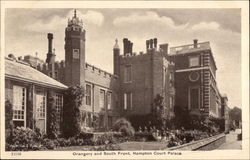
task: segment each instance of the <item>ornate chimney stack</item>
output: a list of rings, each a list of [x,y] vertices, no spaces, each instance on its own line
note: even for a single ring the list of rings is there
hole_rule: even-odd
[[[115,75],[119,75],[120,69],[120,49],[118,44],[118,40],[116,38],[115,43],[115,44],[113,48],[113,66],[114,70],[113,71]]]

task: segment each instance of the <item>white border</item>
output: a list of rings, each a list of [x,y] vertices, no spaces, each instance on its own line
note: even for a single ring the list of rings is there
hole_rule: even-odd
[[[25,159],[29,158],[36,159],[46,158],[55,159],[102,159],[106,158],[111,159],[129,159],[133,158],[140,159],[201,159],[207,158],[212,159],[249,159],[249,1],[207,1],[203,2],[199,1],[161,1],[119,1],[55,1],[1,1],[1,63],[1,85],[1,143],[1,158],[12,159]],[[5,9],[8,8],[241,8],[241,27],[242,53],[242,61],[241,65],[242,71],[242,103],[243,115],[242,119],[243,133],[243,139],[242,144],[243,150],[234,150],[212,151],[209,152],[199,151],[194,152],[190,151],[181,151],[182,156],[169,154],[165,155],[129,156],[128,155],[120,156],[73,156],[74,152],[70,151],[46,151],[24,152],[20,152],[22,156],[12,156],[10,152],[4,152],[5,145],[4,138],[4,106],[4,86],[4,58],[5,44],[4,31]],[[78,151],[78,153],[82,153],[85,151]],[[125,151],[121,151],[121,153],[125,153]],[[90,152],[94,154],[98,152]]]

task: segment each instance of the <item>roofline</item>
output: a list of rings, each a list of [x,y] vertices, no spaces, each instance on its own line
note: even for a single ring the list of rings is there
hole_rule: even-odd
[[[182,45],[171,47],[170,46],[170,50],[172,48],[176,48],[180,47],[189,46],[193,45],[193,43],[191,44]],[[207,41],[198,43],[196,44],[200,44],[209,43],[210,45],[210,41]]]
[[[58,89],[63,89],[65,90],[69,87],[65,86],[67,87],[62,87],[54,85],[48,84],[49,83],[40,82],[24,78],[18,77],[11,75],[5,74],[5,78],[15,79],[24,81],[33,83],[44,86],[48,87],[52,87]]]

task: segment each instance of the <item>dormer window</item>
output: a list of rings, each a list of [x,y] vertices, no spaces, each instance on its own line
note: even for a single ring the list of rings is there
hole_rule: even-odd
[[[190,57],[189,58],[189,67],[195,67],[200,65],[199,60],[199,56],[192,56]]]

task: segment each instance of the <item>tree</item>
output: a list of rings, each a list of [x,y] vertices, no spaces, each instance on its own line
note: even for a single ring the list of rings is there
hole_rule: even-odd
[[[174,108],[174,112],[175,116],[174,119],[174,123],[177,128],[185,127],[186,128],[190,128],[190,123],[192,123],[192,122],[191,118],[187,109],[187,107],[175,106]]]
[[[66,137],[70,137],[78,134],[81,130],[81,117],[80,108],[82,104],[82,100],[85,94],[85,91],[83,87],[78,85],[74,86],[72,86],[67,89],[64,94],[64,98],[63,115],[63,125],[62,123],[63,131],[63,135]]]
[[[236,125],[240,125],[238,123],[242,121],[242,110],[239,108],[235,106],[234,108],[229,111],[229,117],[231,124],[233,121],[237,123]]]
[[[48,126],[47,131],[48,137],[52,139],[57,138],[58,130],[59,132],[59,126],[57,125],[61,125],[57,123],[57,116],[56,111],[55,100],[53,91],[49,91],[48,96],[48,107],[47,105],[48,113],[48,122],[47,120]]]
[[[165,107],[164,102],[164,97],[159,94],[157,94],[153,102],[152,107],[152,119],[153,117],[152,121],[154,121],[151,123],[155,124],[153,123],[159,124],[156,126],[161,127],[165,124],[166,119],[166,115],[164,111]]]

